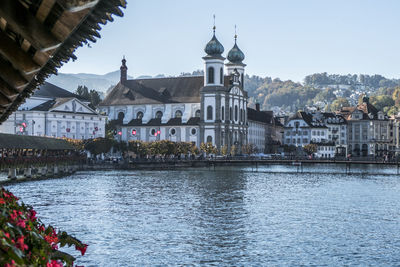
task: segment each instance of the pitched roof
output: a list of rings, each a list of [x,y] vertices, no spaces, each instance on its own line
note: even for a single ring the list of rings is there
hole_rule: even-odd
[[[100,106],[117,105],[148,104],[177,103],[198,103],[201,101],[200,94],[202,88],[209,88],[214,90],[213,86],[204,87],[204,76],[184,76],[182,77],[152,78],[150,79],[137,79],[127,80],[126,82],[117,84],[100,104]],[[228,90],[227,89],[230,85],[230,76],[224,76],[224,83],[225,87],[218,86],[218,89]]]
[[[6,134],[0,133],[0,148],[5,149],[34,149],[57,150],[76,150],[71,144],[64,140],[60,139],[44,137],[34,136],[21,135],[11,134]]]
[[[11,113],[17,110],[21,103],[35,91],[39,85],[43,83],[49,75],[57,73],[57,69],[72,58],[76,59],[74,53],[77,47],[96,41],[100,36],[98,32],[101,28],[99,24],[104,24],[113,20],[112,15],[122,16],[123,14],[119,7],[126,7],[126,0],[100,0],[96,1],[80,0],[51,1],[51,6],[48,1],[11,1],[0,1],[0,16],[7,27],[7,31],[2,31],[0,38],[0,50],[2,55],[0,59],[0,123],[6,120]]]
[[[39,97],[54,98],[76,98],[84,101],[88,101],[89,100],[83,98],[76,94],[72,93],[53,84],[48,82],[45,82],[44,84],[39,87],[39,89],[34,92],[33,96]]]
[[[274,122],[273,119],[273,111],[258,111],[254,109],[250,108],[247,108],[247,114],[248,120],[256,121],[268,124],[272,124]]]
[[[352,119],[351,118],[351,114],[357,110],[362,112],[363,114],[363,120],[369,120],[378,119],[378,113],[379,111],[375,106],[368,102],[363,102],[363,103],[356,105],[358,106],[348,107],[342,107],[342,108],[338,113],[348,120]]]

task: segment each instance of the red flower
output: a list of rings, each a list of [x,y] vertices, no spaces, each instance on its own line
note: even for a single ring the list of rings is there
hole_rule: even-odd
[[[36,221],[37,217],[36,219],[36,214],[37,214],[35,210],[31,209],[29,213],[29,218],[32,222]]]
[[[3,204],[5,204],[5,200],[2,198],[0,198],[0,205]]]
[[[11,260],[11,263],[8,263],[3,266],[5,267],[15,267],[16,265],[14,260]]]
[[[82,256],[84,256],[84,255],[86,252],[88,246],[87,244],[83,244],[83,246],[76,246],[75,249],[80,251]]]
[[[17,240],[17,247],[21,249],[23,251],[28,249],[28,247],[24,242],[24,236],[20,236]]]
[[[55,260],[51,260],[51,262],[47,263],[46,267],[63,267],[63,264]]]
[[[25,220],[21,219],[19,219],[17,223],[17,226],[24,228],[26,227]]]

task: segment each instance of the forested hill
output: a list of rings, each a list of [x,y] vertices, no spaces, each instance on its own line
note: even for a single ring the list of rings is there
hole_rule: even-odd
[[[363,95],[367,95],[371,97],[372,102],[385,111],[397,112],[397,109],[391,109],[395,102],[394,95],[396,89],[400,84],[400,79],[388,79],[380,75],[342,75],[322,73],[319,73],[306,76],[303,83],[294,82],[290,80],[282,81],[278,78],[272,80],[268,77],[263,78],[256,76],[250,76],[246,75],[245,83],[245,87],[249,94],[249,104],[261,103],[263,109],[270,109],[274,107],[279,107],[284,110],[292,112],[310,106],[314,105],[330,110],[357,103],[358,99]]]

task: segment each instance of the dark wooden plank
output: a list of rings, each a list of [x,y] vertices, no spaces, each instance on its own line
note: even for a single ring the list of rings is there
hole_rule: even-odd
[[[18,90],[19,92],[23,90],[23,89],[28,83],[28,81],[15,69],[13,67],[9,62],[7,62],[4,58],[0,57],[0,77],[8,84],[12,87]]]
[[[15,0],[0,0],[0,16],[4,18],[7,22],[9,27],[14,31],[20,34],[23,38],[27,40],[38,50],[45,51],[50,50],[56,48],[61,45],[61,42],[54,37],[49,30],[44,27],[19,1]]]
[[[65,8],[66,11],[71,12],[78,12],[83,10],[86,9],[94,7],[99,1],[100,0],[71,0],[67,1],[63,0],[57,0],[58,3]]]
[[[9,84],[2,79],[0,77],[0,92],[9,97],[10,99],[14,99],[19,93],[16,89],[12,88]]]
[[[40,70],[40,66],[34,62],[30,56],[25,52],[10,38],[2,31],[0,31],[0,54],[9,61],[17,68],[21,71],[26,74],[31,74]]]

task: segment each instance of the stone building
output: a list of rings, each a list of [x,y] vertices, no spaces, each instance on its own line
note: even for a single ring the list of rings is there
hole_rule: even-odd
[[[87,139],[105,136],[105,129],[106,117],[99,114],[94,110],[88,106],[89,102],[74,94],[50,83],[46,82],[29,98],[4,122],[0,126],[0,133],[41,136],[62,137],[77,139]]]
[[[379,111],[370,103],[368,97],[364,97],[363,103],[353,107],[343,107],[338,113],[346,118],[348,125],[348,153],[350,153],[354,156],[384,156],[390,152],[390,147],[393,141],[393,137],[390,136],[390,122],[388,116],[381,111]]]
[[[207,44],[204,50],[206,54],[203,58],[204,62],[204,76],[127,80],[126,59],[122,60],[120,81],[111,91],[100,105],[100,110],[106,114],[110,120],[114,120],[121,140],[138,140],[147,141],[164,140],[194,142],[198,146],[204,142],[210,142],[219,149],[226,145],[229,150],[232,145],[240,146],[247,143],[247,93],[243,87],[245,64],[243,63],[244,55],[237,45],[235,35],[235,43],[232,49],[228,52],[226,65],[223,55],[224,48],[215,36],[215,26],[212,38]]]

